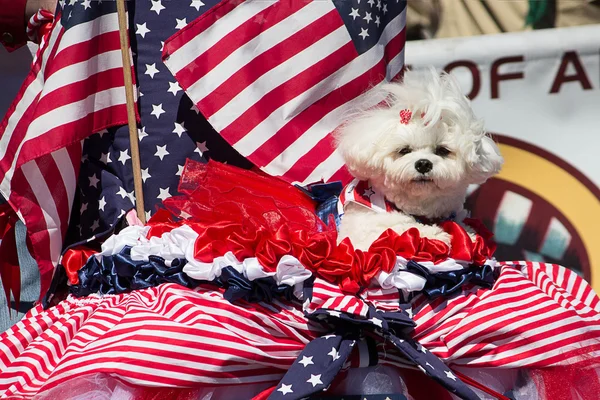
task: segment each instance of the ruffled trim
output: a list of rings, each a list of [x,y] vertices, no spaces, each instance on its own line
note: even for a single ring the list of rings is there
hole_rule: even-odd
[[[166,227],[165,222],[144,226],[130,226],[105,241],[100,253],[94,254],[78,274],[78,281],[72,280],[74,294],[82,296],[98,291],[104,293],[121,293],[128,290],[145,288],[165,282],[176,282],[191,288],[201,282],[219,282],[224,270],[228,269],[227,279],[238,284],[246,296],[255,291],[252,281],[263,280],[259,284],[275,288],[265,291],[282,293],[281,286],[291,287],[294,297],[302,299],[303,283],[315,274],[339,285],[345,293],[356,294],[368,287],[396,288],[406,296],[423,291],[431,297],[453,293],[468,281],[489,287],[493,284],[495,260],[487,258],[481,266],[471,264],[467,261],[450,258],[440,259],[448,248],[418,235],[418,231],[411,230],[401,235],[389,230],[366,252],[354,250],[349,240],[344,240],[337,247],[328,231],[309,237],[301,231],[291,232],[282,229],[272,236],[265,231],[256,232],[253,239],[245,239],[230,225],[223,227],[203,227],[197,224]],[[411,259],[393,254],[399,252],[416,254]],[[226,239],[219,239],[218,234],[227,231]],[[240,279],[250,281],[242,284]]]

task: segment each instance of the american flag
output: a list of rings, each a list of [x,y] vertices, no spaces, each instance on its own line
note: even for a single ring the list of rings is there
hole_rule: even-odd
[[[164,62],[182,87],[212,125],[235,149],[269,174],[282,177],[291,182],[310,183],[322,180],[347,179],[341,156],[334,151],[332,133],[341,123],[345,113],[371,89],[381,83],[395,79],[401,72],[404,57],[406,1],[392,0],[275,1],[239,0],[224,0],[165,42],[163,54]]]
[[[74,198],[82,151],[81,140],[93,133],[108,127],[126,123],[127,119],[116,2],[93,2],[86,0],[81,3],[61,1],[57,17],[49,34],[43,39],[28,76],[0,126],[0,191],[27,226],[32,252],[39,266],[42,277],[42,294],[47,289],[48,279],[59,259]]]

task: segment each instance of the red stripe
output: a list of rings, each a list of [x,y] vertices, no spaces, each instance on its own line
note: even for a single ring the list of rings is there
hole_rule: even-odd
[[[297,180],[302,181],[306,180],[315,169],[319,165],[329,157],[333,152],[335,148],[334,144],[334,140],[331,134],[328,134],[325,138],[321,139],[316,145],[312,147],[308,153],[299,158],[297,162],[283,175],[284,179]]]
[[[337,89],[318,101],[298,116],[294,118],[294,125],[298,132],[304,133],[312,124],[316,123],[330,112],[346,103],[350,99],[357,98],[371,83],[380,82],[385,76],[385,63],[381,61],[372,68],[342,87]],[[296,162],[283,176],[285,178],[300,181],[305,180],[320,163],[330,156],[333,151],[333,140],[330,134],[319,142],[320,148],[314,147],[307,153],[301,157]],[[283,142],[282,132],[285,132],[285,128],[278,131],[276,135]],[[254,160],[254,154],[248,158],[254,162],[259,162]]]
[[[45,73],[46,81],[48,81],[52,75],[63,68],[87,61],[95,57],[101,58],[102,54],[108,52],[120,49],[119,31],[115,31],[105,33],[101,35],[95,36],[90,40],[81,42],[63,49],[60,53],[59,57],[54,57],[51,63],[48,63]]]
[[[121,67],[111,69],[88,76],[85,80],[77,82],[69,83],[45,95],[39,101],[36,109],[35,118],[39,118],[49,112],[55,110],[60,107],[74,103],[85,99],[102,91],[114,88],[123,87],[123,71]]]
[[[307,91],[342,67],[356,57],[357,53],[352,42],[348,42],[342,47],[286,82],[267,93],[257,102],[243,113],[233,123],[221,130],[221,134],[234,145],[274,111],[284,104]],[[261,154],[256,152],[248,158],[256,161],[259,166],[267,164],[274,155],[270,154],[263,161],[256,158]],[[281,128],[275,136],[282,137]],[[311,104],[308,110],[314,109],[315,104]]]
[[[93,133],[115,125],[123,125],[127,123],[127,113],[125,104],[121,104],[100,110],[90,114],[86,117],[57,127],[49,130],[35,140],[30,140],[25,143],[20,152],[26,154],[31,158],[36,158],[81,141]],[[18,159],[17,167],[22,165],[22,159]]]
[[[518,350],[526,346],[530,346],[530,350],[521,351],[514,355],[493,362],[496,366],[500,362],[504,364],[521,360],[528,357],[542,354],[545,352],[556,352],[561,353],[569,346],[590,339],[598,340],[599,335],[597,331],[593,333],[589,332],[575,335],[569,338],[563,338],[564,335],[575,329],[588,327],[588,324],[581,321],[576,321],[568,325],[563,325],[550,331],[546,331],[524,337],[515,332],[511,332],[486,338],[484,343],[479,343],[472,348],[462,357],[475,358],[490,355],[490,349],[482,350],[486,344],[489,348],[489,343],[500,344],[495,346],[494,353],[497,357],[512,350]],[[539,322],[536,327],[560,321],[565,317],[558,316]],[[550,343],[543,345],[538,345],[531,347],[532,343],[538,343],[552,336],[554,340]],[[549,365],[544,361],[538,361],[538,366],[544,366]],[[455,345],[453,349],[460,349],[463,345]],[[508,339],[511,339],[506,343],[502,342]],[[561,356],[559,360],[565,360]]]
[[[176,74],[176,78],[182,87],[187,88],[216,67],[225,59],[233,53],[239,48],[262,34],[266,35],[265,31],[291,16],[296,12],[309,4],[308,2],[296,1],[290,2],[282,2],[274,3],[223,37],[212,47],[207,51],[201,54],[193,60],[184,68]],[[264,71],[271,69],[266,65],[262,66],[256,63],[256,58],[252,62],[252,64],[259,66],[259,70]],[[288,39],[286,42],[295,47],[299,47],[304,44],[301,42],[295,44]],[[236,90],[238,88],[237,84],[231,84],[228,89]],[[262,57],[263,61],[271,63],[268,58]],[[239,87],[240,92],[247,85]],[[257,21],[263,21],[258,24]]]
[[[394,59],[398,55],[399,55],[404,47],[406,40],[406,28],[405,28],[400,32],[387,43],[385,47],[384,54],[384,60],[386,65]]]
[[[208,29],[220,19],[232,11],[237,7],[243,3],[243,1],[235,0],[224,0],[211,8],[210,12],[206,12],[187,25],[172,36],[166,41],[163,47],[163,52],[162,56],[163,60],[183,46]]]
[[[347,169],[345,165],[344,165],[327,180],[327,182],[331,182],[340,181],[344,184],[346,184],[350,182],[353,178],[352,176]]]
[[[336,10],[332,11],[270,49],[257,56],[230,77],[218,87],[208,96],[201,100],[198,105],[204,115],[208,118],[223,107],[237,95],[267,72],[289,60],[338,28],[342,23]],[[197,69],[192,71],[197,80]],[[193,70],[184,70],[189,73]],[[308,83],[303,87],[308,87]]]
[[[307,130],[332,111],[346,103],[348,99],[352,99],[361,94],[369,84],[371,82],[376,82],[373,78],[372,74],[379,69],[385,71],[385,65],[380,61],[376,66],[343,86],[329,93],[314,103],[308,108],[302,112],[280,129],[258,149],[248,157],[254,163],[260,166],[268,165],[279,154],[302,136]],[[381,74],[376,76],[381,80]],[[328,58],[323,61],[327,62]]]
[[[61,173],[53,157],[49,156],[50,157],[41,157],[34,161],[42,173],[49,191],[51,192],[53,198],[53,202],[56,206],[59,217],[61,228],[61,234],[63,238],[66,233],[67,227],[67,222],[69,218],[70,210],[67,193],[67,189],[64,184]]]

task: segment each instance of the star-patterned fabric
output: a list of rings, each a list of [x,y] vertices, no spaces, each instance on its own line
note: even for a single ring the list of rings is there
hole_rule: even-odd
[[[169,37],[216,4],[219,0],[137,0],[127,2],[130,25],[130,38],[139,92],[138,106],[141,118],[138,128],[146,218],[151,217],[163,200],[178,193],[178,181],[187,158],[203,162],[210,158],[244,167],[251,167],[250,163],[237,153],[210,125],[181,89],[175,79],[161,61],[163,43]],[[128,126],[122,126],[97,133],[85,140],[77,194],[71,218],[66,245],[77,243],[106,234],[127,211],[135,207],[135,201],[131,155]],[[76,0],[73,5],[64,2],[64,7],[84,6]],[[95,1],[88,5],[94,7]]]

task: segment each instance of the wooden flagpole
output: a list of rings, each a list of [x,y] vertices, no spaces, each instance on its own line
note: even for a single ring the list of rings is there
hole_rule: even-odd
[[[139,141],[137,131],[135,108],[129,48],[128,25],[125,4],[125,0],[116,0],[117,8],[120,38],[120,42],[123,64],[123,68],[126,96],[126,100],[132,164],[134,183],[136,209],[138,218],[144,223],[146,223],[144,204],[141,170],[139,147]]]

